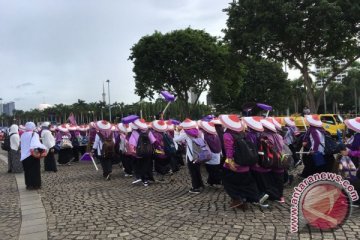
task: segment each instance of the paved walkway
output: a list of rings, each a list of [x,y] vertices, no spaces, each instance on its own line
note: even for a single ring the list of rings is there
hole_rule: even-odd
[[[45,208],[47,223],[48,238],[52,240],[65,239],[220,239],[224,240],[249,239],[360,239],[360,210],[355,210],[351,218],[339,229],[329,232],[315,232],[309,229],[305,229],[296,234],[289,234],[289,198],[287,197],[287,203],[282,205],[272,201],[270,209],[262,209],[251,205],[247,211],[229,208],[229,198],[222,188],[211,188],[207,187],[203,193],[196,195],[192,195],[188,193],[190,182],[187,169],[183,168],[179,173],[175,174],[173,182],[155,183],[147,187],[140,185],[131,185],[132,178],[125,178],[119,166],[114,166],[113,177],[112,181],[103,181],[100,169],[97,173],[91,163],[84,163],[80,162],[69,166],[60,166],[57,173],[42,172],[43,187],[39,192],[41,197],[33,196],[34,200],[41,200]],[[286,188],[286,196],[290,196],[291,188]],[[39,210],[35,210],[38,215],[44,214]],[[40,210],[40,204],[35,208]],[[4,227],[0,226],[0,233]]]
[[[21,213],[21,223],[20,232],[13,233],[14,239],[25,240],[47,240],[47,223],[45,210],[41,200],[41,197],[38,191],[30,191],[26,190],[24,178],[24,174],[22,173],[20,174],[7,174],[10,176],[15,176],[17,185],[17,189],[19,194],[20,201],[17,201],[17,205],[20,205]],[[2,164],[7,163],[7,159],[4,155],[0,155],[0,159],[3,160]],[[16,219],[19,220],[19,217]]]

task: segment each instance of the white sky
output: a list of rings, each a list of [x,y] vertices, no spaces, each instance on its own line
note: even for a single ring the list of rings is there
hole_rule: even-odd
[[[198,29],[203,29],[214,36],[222,36],[221,29],[225,28],[227,16],[222,10],[227,7],[229,0],[75,0],[0,0],[0,97],[4,102],[15,101],[17,109],[27,110],[33,108],[44,102],[52,104],[71,104],[80,99],[90,102],[101,100],[103,82],[110,78],[111,95],[111,101],[130,103],[138,101],[139,97],[134,94],[133,65],[128,59],[131,47],[143,36],[152,34],[156,30],[163,32],[190,27]],[[290,77],[297,76],[291,73]]]

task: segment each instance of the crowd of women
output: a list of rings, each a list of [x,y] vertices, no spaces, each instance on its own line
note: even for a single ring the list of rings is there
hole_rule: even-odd
[[[111,180],[113,163],[122,163],[125,177],[134,177],[132,184],[142,184],[146,186],[155,181],[154,172],[156,172],[156,181],[163,181],[167,176],[179,171],[179,167],[186,164],[192,184],[189,193],[200,194],[205,187],[201,174],[201,169],[204,165],[208,175],[207,186],[222,185],[232,200],[230,204],[231,208],[246,208],[246,203],[253,203],[263,207],[268,206],[266,200],[285,202],[283,192],[284,184],[290,180],[289,169],[302,162],[305,166],[299,177],[306,177],[315,173],[327,171],[335,171],[351,181],[357,189],[360,185],[358,172],[360,149],[360,118],[345,120],[348,132],[345,144],[339,144],[338,151],[342,153],[338,159],[326,152],[326,134],[318,115],[306,115],[305,118],[309,126],[305,134],[300,134],[291,117],[280,118],[268,117],[244,117],[240,118],[236,115],[221,115],[217,118],[211,115],[197,122],[187,118],[182,122],[171,120],[155,120],[149,123],[139,117],[117,124],[112,124],[104,120],[90,123],[87,125],[63,124],[59,126],[52,126],[47,122],[41,124],[41,128],[37,128],[34,123],[29,122],[19,128],[15,124],[10,127],[11,150],[9,152],[9,172],[25,172],[25,183],[28,189],[37,189],[41,187],[40,158],[44,157],[44,171],[57,172],[57,165],[68,165],[79,160],[81,156],[95,157],[101,163],[104,180]],[[300,161],[298,153],[301,148],[304,155]],[[57,164],[55,158],[54,153],[58,154]]]

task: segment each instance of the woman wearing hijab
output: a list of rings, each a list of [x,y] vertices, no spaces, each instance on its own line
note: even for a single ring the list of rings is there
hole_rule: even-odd
[[[9,130],[10,142],[10,150],[8,153],[8,172],[17,173],[21,173],[23,172],[23,168],[22,164],[20,160],[20,153],[19,149],[20,145],[20,137],[18,131],[18,127],[16,124],[12,124]]]
[[[223,185],[226,192],[231,198],[230,208],[242,207],[246,208],[245,202],[254,202],[259,205],[263,207],[268,207],[264,203],[269,196],[266,194],[261,194],[258,189],[255,181],[250,172],[250,166],[242,166],[236,163],[234,159],[235,145],[235,139],[241,134],[243,130],[243,126],[239,119],[236,115],[220,115],[219,118],[226,130],[223,136],[224,140],[224,144],[226,156],[225,162],[223,166]]]
[[[185,141],[186,143],[186,160],[190,175],[192,184],[192,188],[188,191],[191,193],[197,194],[201,192],[201,188],[204,188],[204,186],[201,175],[200,170],[200,166],[202,166],[198,163],[193,162],[194,159],[192,154],[193,150],[192,144],[193,138],[198,138],[200,133],[198,131],[196,122],[191,120],[191,119],[186,118],[180,125],[180,126],[183,130],[181,131],[179,135],[174,137],[174,142],[180,142]]]
[[[164,135],[166,132],[168,128],[166,122],[163,120],[156,120],[152,122],[152,133],[156,140],[153,145],[154,145],[154,155],[155,159],[154,160],[154,164],[155,170],[159,176],[159,181],[164,181],[164,176],[168,173],[170,172],[170,158],[165,151],[165,144]]]
[[[131,135],[132,130],[129,124],[118,123],[119,135],[119,147],[122,163],[124,170],[124,176],[127,177],[132,177],[133,171],[133,167],[132,158],[131,154],[127,151],[128,142]]]
[[[71,143],[70,138],[71,140],[71,136],[67,127],[66,124],[61,124],[63,125],[58,126],[58,131],[56,135],[56,144],[60,146],[60,148],[58,154],[58,163],[61,165],[69,164],[71,160],[73,157],[72,146],[61,146],[63,145],[62,142],[66,142],[64,141]]]
[[[41,189],[41,182],[40,163],[40,159],[34,157],[32,154],[37,149],[41,149],[46,150],[46,147],[40,142],[39,135],[34,131],[36,127],[33,122],[27,122],[25,125],[25,129],[26,131],[22,134],[21,139],[21,160],[23,165],[25,180],[26,189],[31,190]]]
[[[264,193],[268,194],[270,199],[274,199],[273,198],[277,191],[272,179],[271,168],[264,168],[257,163],[250,167],[252,175],[256,182],[259,192],[263,194]],[[255,146],[259,147],[260,143],[261,134],[264,132],[264,128],[261,122],[262,117],[243,117],[242,120],[246,124],[247,128],[245,133],[246,140],[252,142]]]
[[[272,167],[270,172],[266,174],[270,174],[270,179],[271,183],[266,190],[271,200],[275,200],[281,203],[285,203],[285,200],[283,196],[284,180],[284,167]],[[270,145],[274,147],[276,152],[282,153],[284,144],[282,136],[277,133],[276,126],[273,119],[268,118],[260,120],[260,121],[264,128],[264,130],[261,135],[261,141],[268,141]]]
[[[217,185],[221,185],[220,161],[220,159],[222,150],[221,147],[221,142],[218,135],[217,134],[215,126],[213,122],[201,121],[199,121],[199,127],[202,132],[203,137],[205,141],[208,145],[212,153],[212,157],[211,160],[205,163],[206,171],[207,169],[208,175],[207,183],[211,186]]]
[[[109,180],[111,179],[112,167],[112,162],[115,155],[115,151],[114,146],[115,141],[113,136],[113,132],[111,130],[112,124],[104,120],[96,122],[96,127],[98,130],[97,134],[96,134],[94,143],[92,147],[92,152],[91,150],[92,155],[96,152],[99,158],[100,158],[100,162],[103,170],[103,176],[105,180]]]
[[[147,156],[139,156],[137,150],[133,159],[134,164],[133,167],[135,174],[136,179],[131,183],[134,184],[142,182],[145,187],[149,186],[149,181],[154,181],[153,172],[153,168],[152,153],[146,152]],[[146,142],[150,144],[154,144],[156,140],[152,133],[149,129],[148,125],[144,119],[136,119],[131,125],[133,130],[131,135],[129,139],[129,144],[133,148],[137,149],[141,148],[140,144],[140,138],[146,138]],[[150,146],[149,147],[150,150]]]
[[[344,121],[344,122],[348,129],[349,141],[348,139],[347,144],[346,146],[352,151],[360,151],[360,117],[359,117],[352,119],[348,119]],[[351,156],[354,163],[356,167],[359,167],[360,159],[360,158],[355,156]]]
[[[57,172],[57,168],[54,153],[55,139],[50,130],[49,129],[50,123],[48,122],[44,122],[42,123],[42,127],[41,136],[42,142],[47,149],[48,154],[47,155],[44,159],[44,170],[46,171],[50,171]]]
[[[325,144],[325,131],[322,126],[322,123],[318,115],[306,115],[305,118],[307,122],[308,122],[310,126],[305,134],[303,141],[303,148],[311,153],[304,156],[303,155],[304,167],[303,171],[300,176],[304,178],[316,173],[320,173],[326,171],[327,169],[325,158],[324,148]]]

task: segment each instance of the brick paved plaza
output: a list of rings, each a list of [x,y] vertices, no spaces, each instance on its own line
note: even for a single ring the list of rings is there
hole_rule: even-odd
[[[165,183],[154,183],[147,187],[140,185],[131,185],[132,178],[125,178],[122,171],[118,165],[114,166],[113,177],[112,181],[103,181],[101,171],[96,172],[91,163],[82,162],[67,166],[58,166],[58,173],[48,173],[42,172],[42,189],[38,192],[46,212],[47,230],[48,239],[196,239],[325,239],[360,239],[360,210],[355,209],[351,217],[344,226],[332,232],[313,232],[306,230],[298,234],[289,234],[289,202],[290,188],[286,188],[287,203],[283,205],[271,201],[270,209],[261,209],[255,206],[249,206],[248,211],[229,209],[229,198],[224,192],[222,188],[207,188],[199,195],[188,194],[190,184],[187,170],[184,166],[180,172],[174,175],[171,182],[169,176]],[[0,161],[1,172],[0,177],[0,240],[18,239],[20,232],[21,220],[21,213],[18,188],[14,175],[6,173],[7,167],[4,162]],[[1,152],[1,159],[5,158],[5,153]]]

